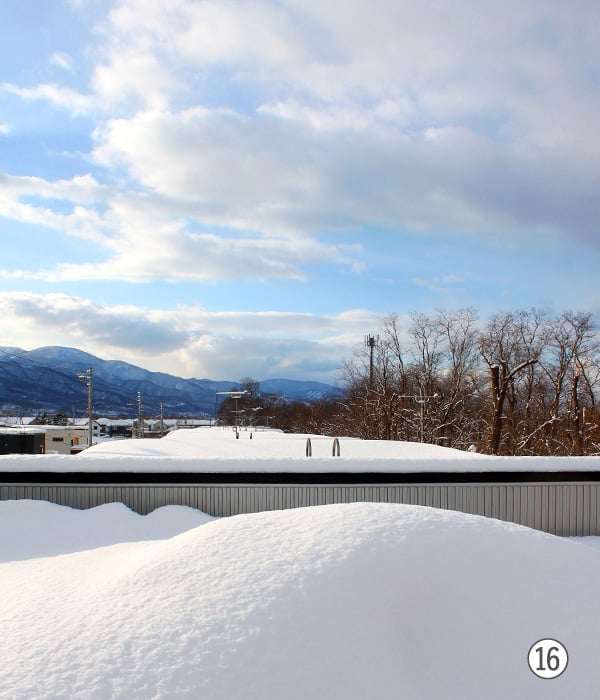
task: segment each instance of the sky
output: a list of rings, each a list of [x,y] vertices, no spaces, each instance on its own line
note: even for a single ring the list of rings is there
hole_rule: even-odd
[[[598,312],[599,219],[600,5],[588,0],[487,1],[325,0],[5,0],[0,31],[0,306],[3,345],[30,348],[59,344],[181,376],[236,380],[243,376],[338,381],[341,367],[386,314],[398,313],[406,324],[411,313],[474,307],[481,315],[533,307]]]

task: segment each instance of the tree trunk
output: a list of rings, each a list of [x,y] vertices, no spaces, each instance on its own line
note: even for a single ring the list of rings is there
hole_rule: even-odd
[[[583,453],[583,437],[581,415],[579,404],[578,390],[579,374],[575,374],[572,381],[571,392],[571,403],[572,423],[573,427],[572,434],[572,454],[575,456],[581,456]]]
[[[490,366],[490,372],[492,388],[493,408],[492,427],[489,445],[490,454],[497,455],[499,451],[502,434],[502,429],[503,411],[506,394],[506,384],[503,377],[501,380],[501,369],[499,365]]]

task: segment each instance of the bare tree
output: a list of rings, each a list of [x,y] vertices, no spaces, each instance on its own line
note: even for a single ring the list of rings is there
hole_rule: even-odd
[[[598,343],[590,314],[568,312],[554,318],[537,309],[495,315],[481,329],[473,308],[453,312],[439,311],[431,315],[415,313],[407,324],[395,313],[382,319],[371,372],[370,348],[364,348],[344,367],[345,395],[342,400],[318,407],[298,408],[288,413],[287,424],[296,422],[306,428],[320,426],[333,434],[344,434],[373,439],[421,440],[467,450],[471,445],[493,454],[583,454],[600,453],[600,412],[597,407],[596,394],[600,385],[600,368]]]
[[[536,332],[541,328],[536,312],[519,312],[518,314],[506,313],[492,317],[480,338],[479,351],[489,371],[492,408],[489,433],[488,450],[491,454],[499,454],[502,438],[505,406],[509,392],[514,386],[515,380],[528,368],[537,363],[543,348],[543,333]]]
[[[438,405],[439,422],[436,428],[436,441],[443,445],[465,449],[476,443],[481,427],[481,418],[479,408],[479,382],[476,320],[477,315],[474,309],[466,309],[451,313],[439,311],[435,317],[440,332],[444,339],[444,347],[442,361],[442,372],[437,384],[441,389],[441,397]]]

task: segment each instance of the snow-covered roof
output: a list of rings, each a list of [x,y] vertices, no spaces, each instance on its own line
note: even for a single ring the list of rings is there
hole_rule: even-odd
[[[36,416],[0,416],[0,425],[7,426],[28,425],[36,420]]]
[[[56,455],[0,455],[0,472],[39,471],[57,472],[220,473],[310,473],[315,472],[346,473],[480,472],[523,471],[600,471],[600,457],[563,458],[559,457],[493,457],[426,444],[394,441],[381,441],[339,438],[340,456],[333,456],[333,438],[324,436],[288,434],[273,430],[241,431],[238,438],[233,430],[216,427],[174,431],[159,439],[130,439],[103,442],[85,450],[76,457]],[[311,443],[312,458],[306,456],[307,440]]]

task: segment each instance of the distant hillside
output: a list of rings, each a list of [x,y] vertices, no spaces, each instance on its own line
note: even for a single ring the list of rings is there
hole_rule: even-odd
[[[80,415],[85,412],[87,404],[87,388],[76,376],[91,367],[93,371],[93,397],[94,411],[105,415],[126,413],[132,415],[137,412],[136,399],[140,391],[146,415],[158,414],[162,400],[165,415],[214,415],[216,391],[229,391],[239,388],[239,382],[202,379],[186,379],[161,372],[154,372],[120,361],[106,361],[77,349],[51,346],[28,351],[12,347],[0,347],[0,407],[17,409],[27,413],[37,413],[41,411],[63,411]],[[260,393],[276,394],[289,401],[314,401],[341,394],[339,389],[324,383],[281,379],[268,379],[260,382]]]

